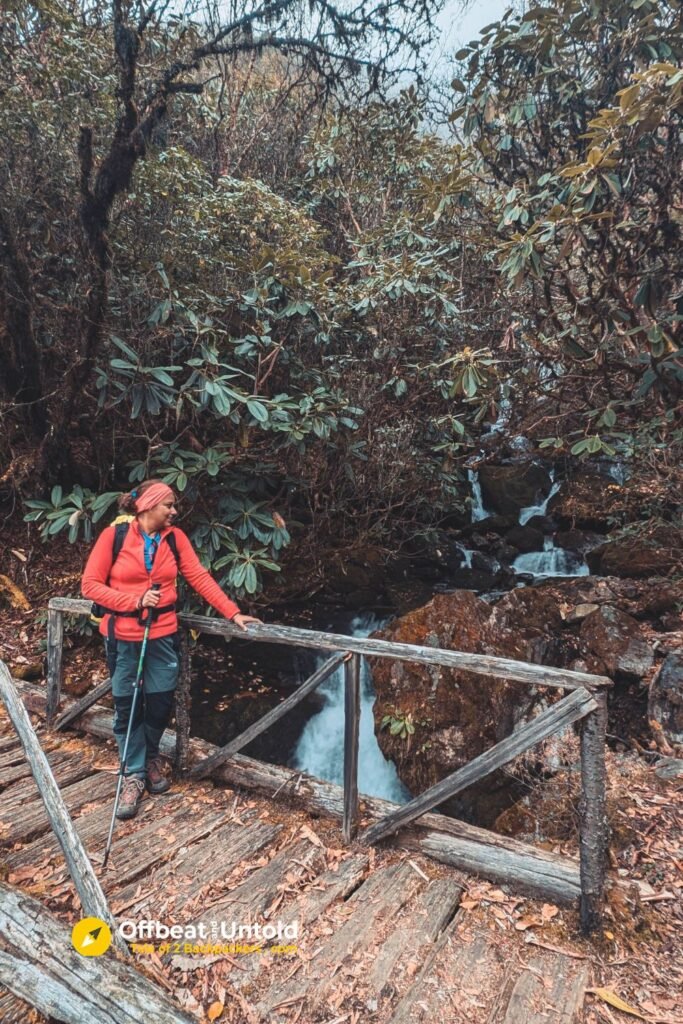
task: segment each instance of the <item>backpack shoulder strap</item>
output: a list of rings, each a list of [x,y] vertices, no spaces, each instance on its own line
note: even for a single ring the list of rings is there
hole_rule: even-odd
[[[114,564],[122,548],[129,529],[130,523],[128,522],[120,522],[115,525],[115,530],[112,554],[112,565]]]
[[[177,543],[175,533],[171,530],[164,538],[173,554],[176,561],[177,566],[179,567],[179,555],[177,547]]]

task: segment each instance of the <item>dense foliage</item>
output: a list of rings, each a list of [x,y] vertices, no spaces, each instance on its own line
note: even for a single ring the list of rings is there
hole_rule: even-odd
[[[360,3],[351,15],[310,0],[319,22],[290,0],[235,8],[228,27],[205,14],[162,17],[153,5],[14,0],[0,34],[0,325],[3,485],[8,496],[20,495],[45,536],[91,537],[93,522],[108,521],[118,489],[149,475],[162,475],[182,493],[204,558],[236,593],[258,591],[300,523],[318,540],[393,545],[466,505],[465,468],[484,453],[499,453],[517,433],[541,449],[584,458],[599,452],[670,467],[681,455],[681,140],[683,23],[677,2],[566,0],[507,15],[457,55],[448,122],[435,125],[428,82],[390,93],[391,72],[419,62],[437,2]]]

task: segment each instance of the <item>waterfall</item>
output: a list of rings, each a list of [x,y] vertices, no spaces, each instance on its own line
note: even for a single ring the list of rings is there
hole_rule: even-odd
[[[551,489],[546,498],[539,504],[525,507],[520,511],[519,520],[520,525],[524,525],[532,518],[537,515],[543,516],[546,515],[548,506],[551,500],[560,489],[562,483],[554,481],[555,472],[552,468],[549,473],[552,484]]]
[[[481,485],[479,480],[478,475],[475,471],[468,470],[467,475],[470,483],[472,495],[471,506],[471,522],[477,522],[483,520],[489,517],[489,513],[484,508]]]
[[[552,536],[545,537],[543,551],[521,554],[514,561],[512,567],[517,574],[524,573],[530,574],[537,578],[558,577],[575,577],[589,574],[589,568],[582,555],[575,552],[557,547]]]
[[[301,734],[291,762],[291,766],[338,785],[343,785],[344,747],[344,670],[342,665],[320,685],[317,692],[324,697],[325,703],[321,710],[308,721]],[[397,776],[395,765],[384,757],[377,742],[374,729],[373,707],[375,696],[370,669],[365,658],[361,657],[361,712],[359,734],[358,790],[362,793],[403,804],[412,796]],[[366,637],[375,630],[381,628],[384,622],[371,614],[355,615],[350,625],[349,634],[355,637]],[[326,653],[317,656],[311,672],[322,664],[330,655]]]

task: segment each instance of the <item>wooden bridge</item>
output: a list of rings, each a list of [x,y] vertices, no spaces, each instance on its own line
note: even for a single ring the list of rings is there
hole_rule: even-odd
[[[491,907],[524,894],[578,907],[585,934],[601,926],[607,842],[604,788],[605,678],[502,659],[272,625],[251,625],[247,634],[223,620],[181,615],[181,629],[329,650],[331,659],[287,699],[221,750],[189,735],[189,652],[185,643],[178,694],[177,735],[167,733],[162,750],[174,758],[180,782],[167,794],[145,799],[135,820],[118,823],[108,869],[99,869],[117,780],[111,711],[94,702],[108,689],[106,683],[78,703],[60,699],[63,614],[87,614],[89,602],[54,598],[48,613],[48,688],[12,681],[0,662],[0,692],[10,714],[0,720],[0,983],[13,992],[0,997],[0,1021],[27,1019],[17,996],[58,1021],[148,1021],[153,1011],[163,1020],[194,1021],[209,1004],[226,1022],[371,1022],[395,1024],[423,1021],[554,1024],[576,1020],[588,980],[587,960],[530,945],[514,930],[501,939],[499,919],[483,906],[461,908],[461,896],[477,875],[507,887],[493,891]],[[362,654],[418,661],[569,691],[567,695],[514,734],[404,806],[359,795],[357,786],[360,662]],[[439,803],[575,721],[580,722],[582,783],[580,861],[575,861],[432,812]],[[345,767],[343,788],[289,769],[252,760],[237,752],[343,663],[345,675]],[[65,922],[86,914],[109,921],[119,953],[91,959],[74,952]],[[195,925],[196,944],[142,935],[129,957],[129,930],[145,919],[166,927]],[[220,934],[231,923],[274,927],[278,920],[285,935],[254,942]],[[37,740],[25,710],[38,720]],[[76,722],[77,733],[59,733]]]

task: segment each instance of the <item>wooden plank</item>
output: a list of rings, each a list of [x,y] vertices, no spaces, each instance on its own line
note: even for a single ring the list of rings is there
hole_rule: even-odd
[[[405,988],[405,975],[409,977],[413,967],[424,962],[431,952],[431,948],[453,918],[460,901],[462,887],[453,879],[443,878],[431,881],[425,890],[421,891],[411,905],[409,917],[404,916],[379,949],[374,961],[365,966],[359,988],[363,990],[354,992],[354,997],[363,999],[368,1009],[374,1011],[380,1008],[380,1003],[390,1001],[394,992]]]
[[[59,707],[62,679],[63,627],[63,614],[49,606],[47,617],[47,705],[46,712],[48,724],[51,725]]]
[[[604,891],[607,862],[609,831],[606,804],[606,788],[605,743],[607,720],[606,695],[596,695],[597,710],[583,721],[581,732],[581,769],[582,795],[579,808],[580,828],[581,899],[580,906],[581,928],[584,934],[589,934],[601,927],[604,907]]]
[[[40,793],[31,774],[10,784],[4,791],[2,795],[2,805],[0,809],[0,822],[4,821],[9,822],[21,819],[28,811],[30,806],[40,802]],[[58,786],[63,789],[79,781],[93,776],[94,772],[92,764],[91,754],[81,760],[77,755],[71,757],[56,765],[53,773]]]
[[[391,842],[400,848],[420,851],[438,860],[502,884],[509,884],[517,891],[563,904],[575,904],[580,896],[579,865],[577,861],[439,814],[427,812],[415,823],[405,828]],[[343,788],[292,769],[256,761],[238,753],[216,771],[215,778],[235,788],[241,787],[266,795],[278,795],[280,802],[289,801],[316,814],[322,814],[341,821],[343,816]],[[112,712],[103,708],[92,708],[82,718],[78,727],[93,735],[108,739],[112,734]],[[399,805],[377,798],[364,796],[362,800],[362,813],[371,820],[377,820],[396,810]],[[19,687],[26,702],[36,712],[44,712],[45,698],[43,689],[22,682]],[[205,757],[216,749],[209,743],[193,738],[191,746],[193,758]],[[172,757],[175,743],[174,734],[168,729],[161,743],[162,752]]]
[[[66,710],[56,718],[52,727],[56,731],[62,730],[72,723],[76,719],[86,710],[97,702],[111,691],[112,684],[110,679],[106,679],[100,683],[91,691],[85,695],[79,700],[71,704],[67,710]]]
[[[267,865],[258,868],[244,881],[230,890],[226,896],[213,902],[210,909],[194,920],[203,922],[209,929],[212,921],[229,920],[232,914],[237,923],[253,922],[262,917],[279,894],[282,886],[294,887],[297,881],[302,885],[311,877],[315,876],[325,864],[323,850],[309,841],[299,841],[275,854]]]
[[[159,801],[150,799],[141,806],[150,810],[151,817],[135,830],[129,827],[118,832],[107,868],[102,877],[102,883],[105,893],[118,895],[119,889],[125,884],[159,869],[170,862],[178,851],[202,839],[225,822],[225,811],[209,806],[199,815],[180,800],[174,803],[166,799],[160,807]],[[107,837],[111,808],[104,806],[92,814],[76,820],[76,828],[83,819],[83,841],[89,853],[97,860]],[[50,885],[54,894],[59,894],[67,878],[64,871],[58,868],[50,875]],[[26,863],[25,857],[17,857],[15,862]],[[140,824],[140,811],[134,823]],[[136,855],[130,856],[133,848]]]
[[[20,841],[27,841],[46,831],[51,826],[41,800],[31,802],[24,814],[13,815],[10,821],[6,823],[3,809],[0,813],[0,846]],[[74,813],[87,803],[99,800],[106,801],[113,800],[115,789],[115,777],[104,773],[99,773],[80,780],[62,789],[60,793],[70,813]]]
[[[190,638],[187,630],[180,630],[180,636],[179,675],[175,695],[176,747],[175,752],[175,773],[178,778],[186,778],[190,767],[189,749],[191,730],[191,657]]]
[[[21,761],[9,767],[0,768],[0,789],[4,789],[11,784],[25,778],[32,778],[31,768],[22,749],[21,754]],[[73,754],[67,753],[61,753],[57,751],[52,753],[48,756],[48,760],[50,767],[54,774],[58,768],[73,762]]]
[[[0,694],[26,753],[50,823],[58,839],[81,902],[84,916],[93,916],[105,920],[116,933],[114,920],[110,914],[103,891],[76,831],[30,721],[27,712],[14,687],[4,662],[0,661]],[[117,945],[123,950],[127,950],[125,943],[115,934]]]
[[[512,984],[502,989],[502,997],[492,1009],[487,1024],[578,1024],[579,1017],[589,979],[589,967],[584,963],[565,957],[546,958],[539,956],[532,959],[520,973],[517,967],[513,973],[517,975]]]
[[[360,714],[360,655],[354,654],[346,658],[344,666],[345,691],[344,722],[344,807],[342,829],[344,841],[350,843],[355,833],[358,819],[358,769]]]
[[[194,766],[189,773],[189,777],[195,780],[204,777],[217,768],[282,717],[333,673],[336,669],[348,656],[337,654],[329,659],[306,680],[297,687],[295,691],[230,742],[205,759]]]
[[[12,735],[4,735],[0,740],[0,755],[4,756],[6,752],[12,751],[20,747],[20,744],[18,739],[12,730]],[[2,723],[4,729],[11,729],[11,725],[4,715]]]
[[[319,650],[348,651],[371,656],[386,657],[434,665],[441,665],[486,676],[491,676],[536,686],[548,686],[566,689],[612,687],[612,681],[607,677],[497,657],[366,638],[359,638],[272,624],[249,624],[245,631],[225,620],[196,615],[181,614],[178,619],[181,626],[206,634],[306,647]],[[90,602],[78,599],[54,598],[49,601],[49,608],[73,613],[89,614]]]
[[[4,744],[0,750],[0,767],[5,768],[21,762],[25,760],[23,749],[19,741],[16,737],[8,738],[8,742]]]
[[[421,964],[412,984],[396,1005],[386,1024],[430,1024],[434,1021],[457,1022],[483,1019],[482,1012],[492,1001],[505,976],[506,966],[504,950],[483,924],[470,922],[467,915],[459,911],[437,939]]]
[[[81,956],[72,946],[70,931],[35,899],[0,882],[0,983],[43,1013],[67,1024],[83,1024],[87,1021],[96,1021],[100,1024],[147,1024],[154,1019],[169,1024],[196,1024],[196,1018],[180,1010],[162,990],[131,967],[109,955],[94,957]]]
[[[280,905],[277,912],[280,919],[290,921],[298,921],[301,931],[324,914],[334,902],[343,900],[359,886],[368,867],[368,858],[364,855],[353,854],[345,859],[333,870],[329,870],[314,878],[308,887],[294,900]],[[247,995],[255,993],[262,969],[272,973],[281,956],[274,958],[266,949],[258,956],[244,957],[230,975],[231,983]],[[203,957],[174,956],[171,960],[172,967],[190,971],[203,970],[211,963],[224,958],[220,955]]]
[[[273,843],[282,827],[257,821],[246,827],[231,823],[218,828],[205,837],[192,842],[172,859],[154,869],[149,867],[143,882],[139,881],[140,873],[136,871],[115,880],[115,892],[114,907],[127,906],[127,913],[140,913],[148,907],[156,919],[166,911],[165,899],[172,905],[174,916],[198,896],[204,886],[213,881],[225,879],[240,863],[249,863],[267,846]]]
[[[407,863],[399,863],[375,871],[346,902],[344,920],[322,946],[321,952],[308,962],[308,970],[299,972],[285,981],[278,978],[269,987],[257,1005],[257,1012],[268,1020],[278,1004],[291,1000],[305,1000],[306,1019],[311,1019],[315,1010],[325,999],[331,988],[340,985],[340,977],[335,977],[343,966],[353,961],[362,972],[367,970],[367,950],[376,943],[378,930],[387,926],[392,927],[400,912],[425,885],[424,881]],[[354,986],[352,980],[349,985],[350,991]]]
[[[579,689],[544,711],[509,736],[421,794],[363,832],[359,838],[362,843],[369,845],[379,841],[466,788],[502,767],[537,743],[554,734],[562,731],[597,708],[597,703],[586,690]]]
[[[35,1024],[40,1024],[47,1021],[45,1017],[36,1013],[28,1004],[5,989],[0,991],[0,1021],[4,1024],[26,1024],[30,1020]],[[33,1017],[28,1016],[33,1013]]]

